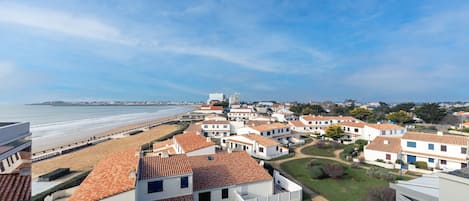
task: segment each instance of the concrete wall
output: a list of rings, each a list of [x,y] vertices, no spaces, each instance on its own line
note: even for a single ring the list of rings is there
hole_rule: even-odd
[[[198,198],[199,193],[201,193],[209,191],[211,192],[211,200],[213,201],[222,200],[221,197],[221,193],[222,189],[227,188],[229,189],[229,198],[224,200],[234,201],[237,200],[234,191],[239,192],[239,194],[244,195],[242,194],[247,194],[255,196],[268,196],[273,194],[273,180],[266,180],[266,181],[251,183],[233,186],[211,189],[208,190],[194,191],[194,201],[199,201],[199,196]]]
[[[121,193],[107,198],[102,199],[102,201],[135,201],[136,199],[135,193],[135,189],[133,189],[133,190]]]
[[[202,155],[215,154],[215,145],[211,146],[197,150],[190,152],[186,153],[187,156],[193,156]]]
[[[395,163],[395,162],[398,158],[398,154],[396,153],[385,152],[373,150],[370,150],[365,148],[364,150],[364,154],[365,160],[370,161],[375,161],[378,159],[384,160],[384,161],[388,162]],[[390,154],[391,157],[390,160],[386,160],[386,154]]]
[[[459,177],[452,175],[441,173],[438,175],[440,176],[439,183],[440,190],[439,192],[440,200],[462,201],[467,201],[469,198],[469,179]]]
[[[136,193],[135,198],[136,196],[138,201],[151,201],[168,198],[181,196],[188,195],[192,194],[193,185],[193,181],[192,174],[188,175],[181,175],[170,177],[156,178],[158,179],[141,180],[137,182]],[[159,180],[163,180],[163,192],[148,193],[148,182],[155,181]],[[189,176],[189,186],[186,188],[180,189],[180,181],[182,176]]]

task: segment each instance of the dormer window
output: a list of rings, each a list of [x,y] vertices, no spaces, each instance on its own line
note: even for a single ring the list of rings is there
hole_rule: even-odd
[[[163,190],[163,182],[161,179],[160,181],[156,181],[148,182],[148,191],[146,192],[151,193],[162,192]]]
[[[189,179],[188,176],[184,176],[186,177],[181,177],[180,188],[188,188],[189,183]]]

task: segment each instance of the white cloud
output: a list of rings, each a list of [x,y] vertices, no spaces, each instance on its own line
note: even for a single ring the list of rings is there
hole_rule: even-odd
[[[208,94],[207,92],[203,91],[193,88],[180,84],[165,80],[158,79],[154,79],[156,80],[152,81],[159,85],[165,87],[179,91],[188,93],[193,94],[200,95],[204,95]]]
[[[37,81],[40,77],[39,75],[33,76],[28,72],[19,67],[12,62],[0,61],[0,82],[1,80],[0,88],[0,92],[6,93],[15,92],[17,88],[18,89],[37,82]]]
[[[0,3],[0,22],[26,26],[37,28],[48,31],[62,33],[68,35],[90,39],[94,39],[124,44],[128,44],[129,42],[121,36],[120,30],[110,25],[102,22],[96,19],[48,9],[36,8],[14,4],[4,3]]]

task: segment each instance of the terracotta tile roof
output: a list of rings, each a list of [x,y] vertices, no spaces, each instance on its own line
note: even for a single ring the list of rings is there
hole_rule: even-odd
[[[23,176],[19,174],[0,174],[0,201],[27,201],[31,200],[31,176]]]
[[[69,201],[94,201],[103,199],[115,195],[134,189],[135,187],[136,178],[130,176],[132,171],[136,171],[138,164],[138,157],[135,153],[135,150],[128,150],[130,151],[118,152],[110,155],[100,161],[72,195],[69,199]]]
[[[353,127],[360,128],[364,128],[366,124],[367,126],[368,124],[361,122],[340,122],[342,123],[338,123],[343,126]]]
[[[203,124],[229,124],[230,122],[226,120],[206,120],[201,123]]]
[[[407,133],[403,135],[402,139],[411,140],[423,141],[441,143],[445,144],[462,145],[462,146],[467,145],[468,141],[468,137],[464,136],[454,135],[444,135],[440,136],[436,134],[425,133],[419,132],[407,132]]]
[[[305,127],[306,125],[302,122],[298,120],[291,120],[293,121],[289,121],[289,123],[296,127]]]
[[[214,143],[210,141],[208,142],[206,138],[200,135],[198,135],[194,133],[186,133],[182,134],[176,135],[174,137],[176,141],[181,147],[184,151],[186,153],[204,148],[215,145]]]
[[[188,158],[193,170],[193,190],[196,191],[241,184],[261,181],[272,180],[272,178],[262,166],[261,166],[244,151],[230,153],[224,152],[212,155],[192,156]],[[208,160],[210,156],[211,160]]]
[[[404,129],[403,127],[393,124],[383,123],[385,124],[366,124],[366,126],[380,130],[391,130],[400,129]]]
[[[187,196],[183,196],[171,198],[159,200],[156,201],[193,201],[194,199],[192,195],[185,195]]]
[[[184,154],[180,154],[178,155],[174,155],[167,157],[154,156],[144,157],[142,160],[140,171],[140,179],[146,179],[164,177],[170,176],[181,175],[191,174],[192,170],[187,156]]]
[[[162,148],[166,148],[173,145],[173,141],[172,139],[168,139],[163,141],[157,142],[156,141],[153,145],[153,150],[161,149]]]
[[[358,120],[350,116],[319,116],[309,115],[305,115],[301,117],[307,121],[319,121],[336,120],[343,120],[354,121],[352,120],[358,121]]]
[[[189,132],[200,132],[202,130],[201,127],[201,123],[194,123],[190,124],[188,128],[184,131],[184,133]]]
[[[255,140],[258,143],[266,147],[274,146],[278,146],[276,145],[280,144],[276,141],[270,138],[267,138],[259,135],[253,134],[245,134],[247,135],[242,135],[242,136],[247,138],[251,140]]]
[[[397,153],[400,151],[401,147],[401,136],[377,136],[371,143],[366,146],[366,149],[369,150],[379,151],[393,153]],[[388,144],[383,143],[386,139],[388,142]]]
[[[464,121],[463,126],[468,126],[469,128],[469,122],[465,122]]]
[[[270,124],[264,124],[256,126],[251,126],[251,128],[260,132],[265,131],[273,130],[274,129],[285,128],[289,128],[290,126],[286,124],[278,123],[274,123]]]
[[[270,121],[258,120],[250,120],[246,122],[246,125],[251,126],[256,126],[270,123]]]

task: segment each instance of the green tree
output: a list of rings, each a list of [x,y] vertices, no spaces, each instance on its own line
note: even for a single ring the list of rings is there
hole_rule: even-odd
[[[354,117],[363,121],[367,121],[373,118],[373,112],[371,110],[364,108],[359,108],[359,107],[350,111],[350,115]]]
[[[408,123],[412,121],[412,116],[407,112],[403,110],[401,110],[397,112],[392,112],[386,115],[386,119],[387,119],[394,122],[398,122],[400,124]]]
[[[223,108],[227,108],[229,105],[229,103],[225,101],[221,101],[223,102],[218,102],[212,105],[217,106],[222,106]]]
[[[330,126],[326,128],[326,136],[335,140],[336,140],[343,137],[345,134],[345,133],[342,129],[340,125],[330,125]]]
[[[391,108],[391,112],[398,112],[402,110],[407,112],[411,112],[411,110],[415,107],[415,103],[411,102],[406,102],[408,103],[400,103]]]
[[[445,115],[447,114],[446,110],[442,109],[437,103],[426,103],[421,106],[417,107],[415,110],[415,114],[420,118],[426,122],[429,123],[437,123],[441,120],[442,120]]]
[[[381,104],[378,107],[373,110],[374,115],[376,119],[376,120],[380,121],[385,119],[385,115],[390,112],[390,108],[388,104],[384,102],[378,102]]]

